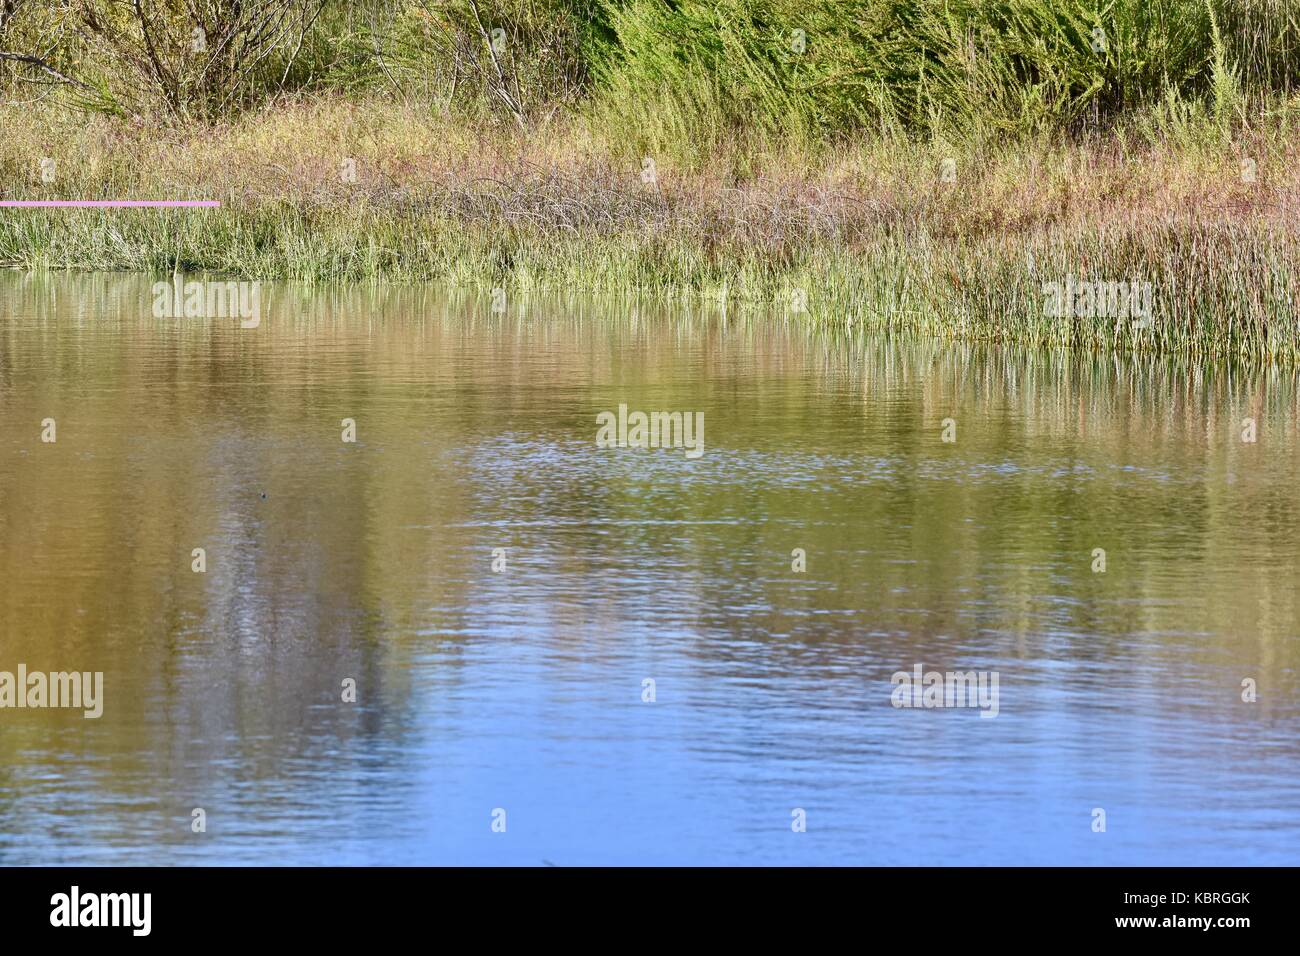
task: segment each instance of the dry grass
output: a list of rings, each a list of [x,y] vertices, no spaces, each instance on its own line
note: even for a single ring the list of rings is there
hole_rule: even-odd
[[[0,174],[7,198],[220,198],[220,212],[0,212],[0,260],[31,267],[219,271],[255,277],[438,279],[484,285],[510,283],[728,297],[743,304],[780,305],[803,288],[812,321],[907,325],[969,337],[1211,352],[1294,355],[1298,338],[1292,307],[1300,172],[1285,120],[1228,141],[1153,145],[1121,134],[1085,144],[1042,141],[962,152],[942,144],[888,138],[826,149],[817,157],[737,151],[694,173],[657,161],[654,182],[644,182],[641,167],[573,116],[532,134],[475,128],[390,102],[315,99],[268,108],[223,127],[162,130],[54,111],[3,111]],[[1157,286],[1155,327],[1141,333],[1106,321],[1053,320],[1042,315],[1039,283],[1068,274],[1105,281],[1150,280]],[[40,158],[57,160],[56,182],[40,183]],[[956,161],[955,182],[941,182],[941,162],[951,154]],[[1243,182],[1241,160],[1255,161],[1255,181]],[[346,159],[356,162],[355,183],[340,176]]]

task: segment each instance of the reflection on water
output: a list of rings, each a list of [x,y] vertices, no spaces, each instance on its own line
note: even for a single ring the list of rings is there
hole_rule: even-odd
[[[1296,613],[1300,396],[1293,372],[827,334],[775,320],[591,299],[514,301],[496,316],[487,297],[427,290],[270,288],[255,331],[233,320],[153,319],[149,278],[0,276],[0,669],[104,671],[106,703],[98,722],[59,710],[0,709],[0,861],[8,863],[1297,863],[1300,839]],[[597,448],[596,415],[625,403],[633,409],[703,411],[707,452]],[[924,669],[999,673],[1000,712],[891,707],[892,673]],[[44,418],[57,419],[57,443],[40,442]],[[1258,442],[1241,441],[1243,418],[1257,420]],[[207,573],[190,570],[195,547],[207,549]],[[207,833],[190,832],[195,807],[207,811]],[[793,809],[807,810],[807,833],[791,832]],[[357,681],[357,703],[340,701],[344,678]],[[507,832],[491,832],[493,809],[507,810]],[[357,422],[357,442],[341,442],[342,419]],[[941,442],[942,419],[955,420],[957,442]],[[1106,573],[1092,573],[1094,548],[1106,549]],[[1106,809],[1106,833],[1093,833],[1093,808]],[[795,548],[807,552],[807,572],[791,571]],[[1242,702],[1244,679],[1257,682],[1258,701]]]

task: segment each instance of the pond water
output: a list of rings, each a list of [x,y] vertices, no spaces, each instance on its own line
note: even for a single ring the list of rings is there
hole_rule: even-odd
[[[266,286],[257,328],[233,318],[156,318],[149,277],[0,274],[0,672],[102,672],[102,717],[69,708],[0,706],[0,863],[753,864],[1294,864],[1300,861],[1300,700],[1297,585],[1300,562],[1300,396],[1293,371],[819,331],[796,319],[609,298],[510,296],[499,314],[488,295],[427,288]],[[596,421],[618,410],[703,415],[702,449],[605,447]],[[916,671],[972,675],[985,693],[936,701],[898,685]]]

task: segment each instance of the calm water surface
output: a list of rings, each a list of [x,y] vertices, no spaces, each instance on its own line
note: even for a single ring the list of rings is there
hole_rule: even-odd
[[[425,289],[269,287],[257,330],[230,319],[154,319],[149,278],[0,276],[0,669],[104,671],[104,717],[52,710],[0,709],[0,863],[759,864],[1294,864],[1300,861],[1300,618],[1300,399],[1294,373],[813,332],[794,322],[599,299],[531,299],[494,316],[487,297]],[[706,452],[597,448],[595,415],[618,408],[704,412]],[[891,674],[915,668],[999,673],[999,711],[893,708]],[[207,833],[190,832],[193,808],[207,811]],[[356,420],[357,442],[341,442],[341,419]],[[57,420],[57,442],[40,442],[44,418]],[[1241,441],[1242,419],[1257,420],[1258,441]],[[207,573],[190,570],[195,547],[206,548]],[[806,810],[807,833],[791,832],[793,809]],[[491,832],[493,809],[506,810],[507,832]],[[357,703],[340,701],[346,678],[357,681]],[[1094,807],[1106,810],[1106,833],[1092,832]],[[1106,573],[1092,572],[1094,548],[1106,549]],[[945,417],[956,421],[956,443],[940,440]],[[807,571],[791,571],[793,549],[805,549]]]

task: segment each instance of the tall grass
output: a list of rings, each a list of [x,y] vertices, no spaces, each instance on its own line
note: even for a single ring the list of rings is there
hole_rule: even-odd
[[[1203,99],[1223,123],[1240,113],[1245,94],[1260,100],[1288,92],[1300,71],[1300,5],[1277,0],[810,0],[604,0],[615,39],[599,48],[594,108],[601,124],[638,148],[705,163],[717,142],[733,137],[807,141],[902,129],[928,136],[974,138],[1097,128],[1172,97]]]

